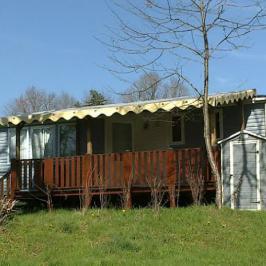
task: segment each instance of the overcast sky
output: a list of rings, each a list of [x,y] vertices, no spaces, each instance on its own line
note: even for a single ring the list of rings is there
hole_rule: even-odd
[[[108,51],[95,38],[107,33],[105,25],[114,25],[115,21],[106,5],[104,0],[91,1],[87,0],[14,0],[6,1],[2,0],[0,4],[0,89],[1,93],[0,102],[1,107],[20,94],[29,86],[35,86],[50,91],[67,91],[77,97],[82,97],[85,91],[91,88],[98,88],[102,90],[110,90],[110,87],[120,91],[127,86],[98,65],[108,64]],[[259,94],[266,94],[266,54],[265,50],[266,40],[266,32],[257,32],[252,35],[250,40],[251,48],[247,50],[234,51],[213,62],[212,69],[211,92],[229,91],[248,88],[256,88]],[[197,82],[199,74],[198,69],[192,69],[190,75]],[[4,109],[0,108],[1,115]]]

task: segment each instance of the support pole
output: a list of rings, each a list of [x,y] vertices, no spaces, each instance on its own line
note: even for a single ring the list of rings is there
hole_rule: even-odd
[[[243,131],[245,128],[245,119],[244,106],[243,102],[240,103],[241,109],[241,124],[240,128],[241,126],[240,130]]]
[[[76,155],[80,155],[81,153],[81,129],[80,131],[81,125],[81,120],[78,119],[76,123]]]
[[[92,154],[93,150],[92,141],[92,136],[91,123],[91,119],[88,119],[87,122],[87,154]]]
[[[16,128],[16,160],[20,160],[20,154],[21,156],[20,151],[20,137],[21,127],[19,124]]]

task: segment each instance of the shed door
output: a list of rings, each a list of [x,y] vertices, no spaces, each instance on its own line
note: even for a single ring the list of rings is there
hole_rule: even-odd
[[[258,183],[259,175],[259,163],[258,159],[259,154],[258,147],[258,142],[250,142],[249,143],[241,142],[232,143],[231,148],[231,199],[231,203],[233,208],[245,209],[254,210],[260,208],[260,199]]]

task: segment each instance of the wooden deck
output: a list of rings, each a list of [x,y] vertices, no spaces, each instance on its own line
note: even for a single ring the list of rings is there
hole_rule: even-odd
[[[125,189],[130,191],[130,193],[149,192],[153,186],[157,185],[162,189],[169,192],[178,190],[182,191],[191,189],[190,183],[193,178],[196,179],[200,178],[204,180],[204,186],[206,190],[214,190],[214,182],[206,156],[205,151],[201,148],[192,148],[188,149],[132,152],[88,155],[69,157],[60,157],[43,159],[21,160],[12,160],[10,173],[7,173],[0,181],[0,197],[4,195],[23,200],[33,198],[35,194],[44,195],[48,188],[53,197],[68,196],[77,196],[85,193],[89,190],[91,195],[97,195],[101,193],[110,194],[119,194],[124,193]],[[214,151],[217,164],[219,165],[219,151]]]

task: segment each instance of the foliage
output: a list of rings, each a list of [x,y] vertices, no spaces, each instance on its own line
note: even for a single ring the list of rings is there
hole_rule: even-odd
[[[136,209],[124,211],[118,210],[99,210],[93,209],[88,211],[83,215],[79,211],[56,210],[52,213],[40,212],[17,215],[0,232],[0,265],[7,265],[151,265],[264,265],[266,258],[265,250],[266,226],[266,212],[233,211],[228,209],[218,210],[211,206],[209,207],[196,207],[172,209],[162,209],[159,215],[155,216],[151,209]]]
[[[90,93],[85,97],[84,104],[90,106],[94,106],[107,104],[109,101],[104,95],[104,94],[94,89],[92,89],[88,92]]]

